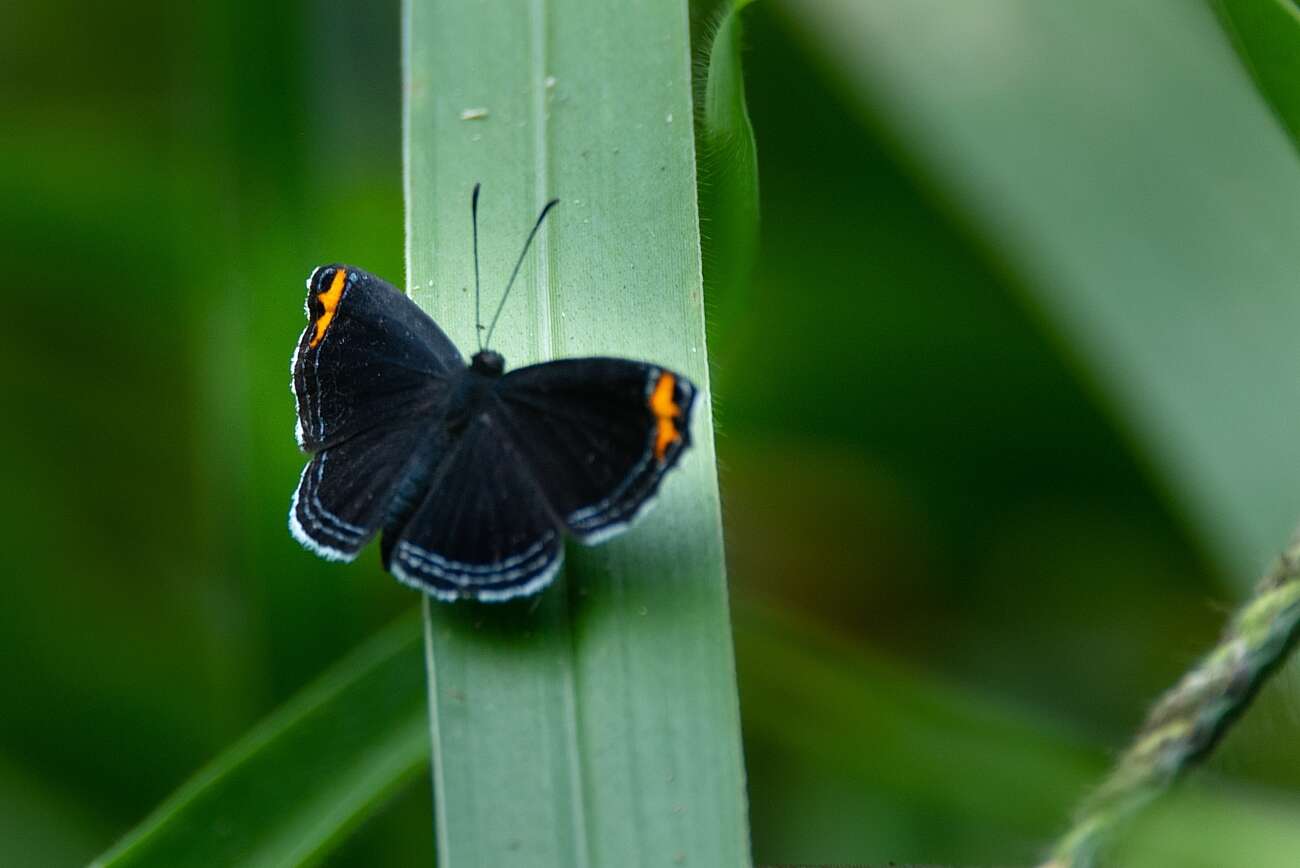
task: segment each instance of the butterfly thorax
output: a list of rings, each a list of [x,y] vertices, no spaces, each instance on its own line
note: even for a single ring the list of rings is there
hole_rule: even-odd
[[[491,399],[491,394],[504,371],[504,359],[500,354],[490,350],[482,350],[473,356],[469,366],[461,370],[460,374],[453,380],[450,401],[444,418],[447,429],[454,434],[460,432],[481,413]]]

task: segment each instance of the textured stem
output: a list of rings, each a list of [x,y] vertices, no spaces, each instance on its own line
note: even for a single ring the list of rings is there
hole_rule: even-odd
[[[1300,633],[1300,529],[1286,550],[1278,557],[1246,603],[1235,614],[1217,646],[1156,702],[1139,732],[1106,781],[1083,805],[1072,828],[1059,840],[1042,868],[1084,868],[1093,864],[1100,851],[1120,825],[1166,789],[1182,773],[1210,751],[1249,704],[1269,675],[1285,660]]]

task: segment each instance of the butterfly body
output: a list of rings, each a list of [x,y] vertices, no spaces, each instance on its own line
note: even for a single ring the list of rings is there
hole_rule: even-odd
[[[696,392],[689,380],[656,365],[620,358],[566,359],[508,370],[500,353],[480,349],[467,363],[441,329],[405,295],[377,277],[348,265],[319,267],[308,280],[307,323],[292,362],[299,447],[314,455],[302,474],[290,511],[290,531],[308,548],[329,559],[350,560],[381,531],[383,564],[398,579],[440,599],[506,600],[538,591],[552,579],[562,562],[565,536],[593,545],[624,530],[654,498],[662,480],[688,446],[690,418]]]
[[[449,389],[450,398],[444,423],[449,432],[462,431],[476,415],[482,413],[495,398],[494,391],[504,372],[504,360],[498,353],[485,351],[475,354],[470,365],[458,374]]]

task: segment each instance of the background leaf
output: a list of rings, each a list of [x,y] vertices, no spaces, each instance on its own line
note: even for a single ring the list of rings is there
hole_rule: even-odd
[[[1300,509],[1300,439],[1283,435],[1300,427],[1300,357],[1290,349],[1292,325],[1300,319],[1292,253],[1300,242],[1300,172],[1293,148],[1259,100],[1207,6],[1096,2],[1083,6],[1008,1],[990,8],[921,2],[908,4],[814,3],[786,0],[792,21],[823,46],[862,110],[883,119],[964,222],[1018,278],[1028,297],[1113,407],[1138,452],[1159,476],[1229,575],[1249,578],[1278,547]]]
[[[757,149],[745,99],[742,57],[744,34],[741,15],[749,0],[726,3],[712,26],[698,135],[699,197],[704,288],[710,313],[709,324],[715,368],[724,379],[731,368],[717,357],[728,353],[736,337],[725,330],[748,322],[743,311],[752,303],[752,273],[757,253],[759,222],[759,198]]]
[[[241,739],[158,808],[152,816],[94,864],[106,868],[131,866],[294,865],[314,863],[406,781],[418,776],[428,753],[422,686],[424,675],[414,612],[373,638]]]
[[[1236,45],[1244,62],[1294,142],[1300,143],[1300,9],[1293,0],[1212,0],[1226,28]]]
[[[687,10],[683,5],[593,4],[570,0],[520,10],[510,2],[471,6],[413,0],[406,11],[408,283],[411,293],[467,352],[475,346],[468,198],[473,182],[482,181],[480,236],[485,309],[492,309],[533,215],[552,194],[561,198],[503,315],[496,342],[512,366],[554,357],[608,354],[650,359],[687,373],[700,389],[692,452],[664,486],[658,508],[625,537],[593,549],[569,546],[565,577],[539,599],[508,606],[426,605],[434,779],[440,865],[615,865],[633,852],[646,862],[747,865],[749,851],[738,715],[727,609],[703,326]]]

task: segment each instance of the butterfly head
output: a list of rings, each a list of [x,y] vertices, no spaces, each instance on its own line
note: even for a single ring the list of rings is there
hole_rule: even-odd
[[[495,351],[486,349],[479,351],[472,356],[470,366],[471,370],[481,375],[493,378],[499,378],[505,371],[505,361],[503,356]]]

